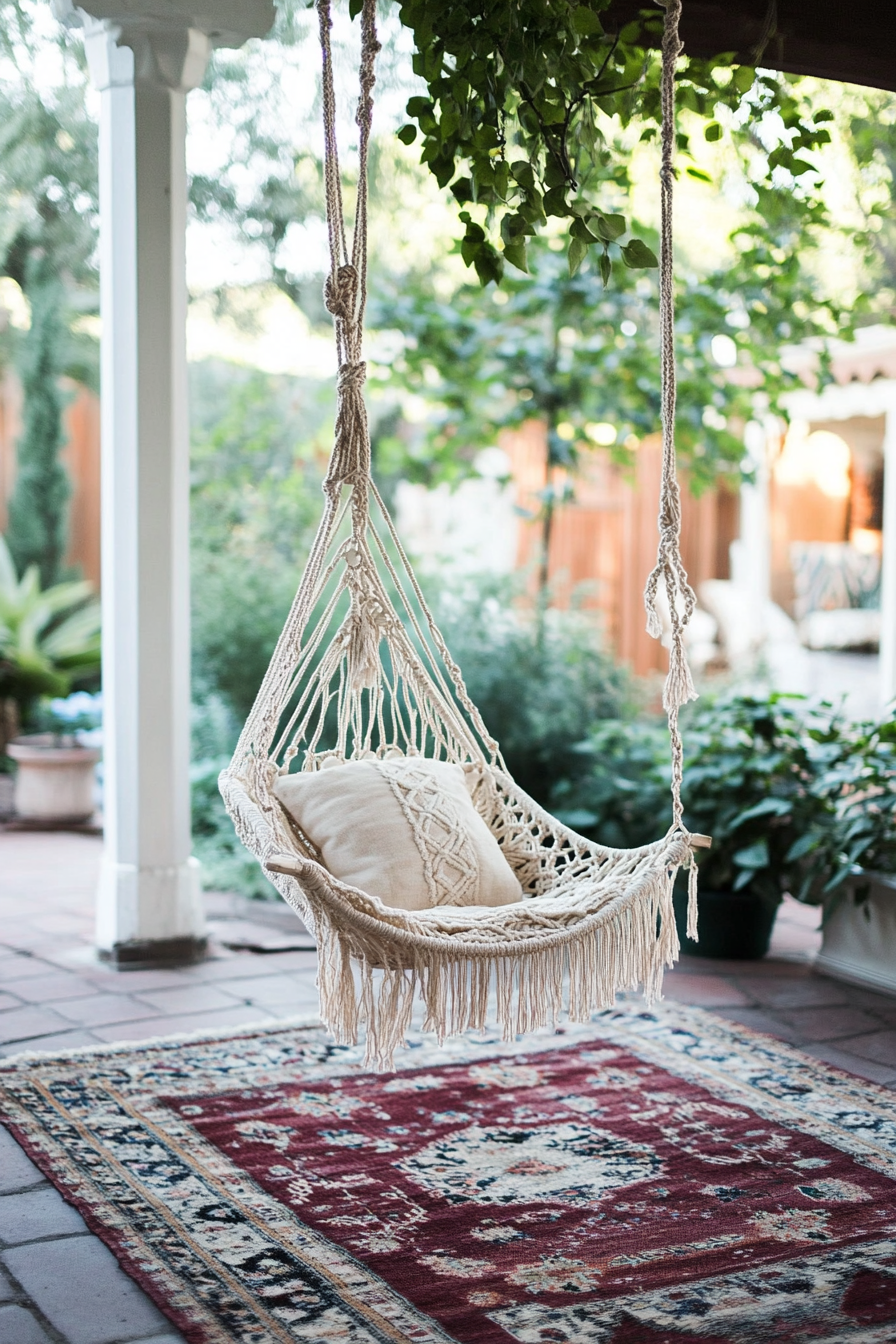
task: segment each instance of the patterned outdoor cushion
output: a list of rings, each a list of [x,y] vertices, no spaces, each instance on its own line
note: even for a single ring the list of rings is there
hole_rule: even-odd
[[[797,542],[789,547],[794,581],[794,613],[798,621],[813,611],[858,608],[868,609],[879,606],[880,558],[877,554],[868,554],[847,543]]]
[[[462,766],[418,757],[351,761],[330,769],[282,776],[275,784],[275,795],[321,852],[325,867],[339,880],[379,898],[385,905],[410,911],[445,905],[496,906],[522,900],[521,886],[490,831],[474,807]]]
[[[879,646],[881,626],[881,610],[853,609],[812,611],[801,621],[799,629],[802,642],[810,649],[825,650],[873,649]]]

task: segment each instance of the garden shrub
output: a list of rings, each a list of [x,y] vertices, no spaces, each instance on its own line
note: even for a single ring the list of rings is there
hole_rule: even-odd
[[[549,806],[560,781],[570,783],[588,770],[580,745],[594,724],[607,719],[618,719],[631,712],[636,702],[635,683],[603,646],[595,619],[580,611],[549,609],[538,614],[518,605],[519,583],[506,578],[482,577],[444,583],[434,595],[437,619],[451,654],[460,665],[470,696],[480,711],[489,732],[497,739],[511,775],[536,801]]]
[[[321,508],[321,465],[332,429],[333,391],[324,384],[208,362],[192,366],[193,426],[191,498],[192,618],[194,699],[221,695],[240,722],[250,709],[292,601]]]

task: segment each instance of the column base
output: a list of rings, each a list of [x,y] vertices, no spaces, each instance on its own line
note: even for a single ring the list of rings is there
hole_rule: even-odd
[[[204,937],[183,937],[168,939],[136,941],[117,944],[108,949],[97,949],[100,960],[119,971],[178,967],[195,964],[205,959],[208,952],[208,940]]]
[[[115,965],[158,965],[187,964],[201,958],[207,945],[200,877],[200,866],[194,857],[169,867],[147,867],[118,863],[107,854],[102,861],[97,902],[97,943],[100,956]]]

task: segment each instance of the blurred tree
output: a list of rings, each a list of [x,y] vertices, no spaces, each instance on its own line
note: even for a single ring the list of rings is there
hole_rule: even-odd
[[[493,443],[498,433],[535,417],[547,430],[546,478],[541,496],[542,551],[541,588],[547,585],[547,555],[555,508],[569,493],[582,452],[600,445],[627,463],[632,445],[659,428],[658,311],[654,281],[627,269],[609,288],[592,268],[571,272],[561,238],[535,239],[530,246],[531,275],[506,275],[500,289],[486,290],[471,282],[439,298],[429,277],[397,277],[388,292],[377,291],[369,307],[371,324],[394,330],[402,348],[381,380],[386,387],[396,381],[432,405],[424,434],[414,439],[396,432],[379,449],[380,469],[430,483],[458,479],[471,471],[478,450]],[[742,427],[760,404],[768,408],[796,380],[780,366],[780,347],[816,330],[817,317],[796,318],[794,310],[807,312],[814,282],[791,249],[791,237],[800,224],[782,197],[772,193],[761,227],[749,217],[739,231],[742,242],[734,266],[721,274],[680,276],[677,312],[678,402],[677,441],[695,491],[738,472],[743,454]],[[768,254],[786,248],[791,259],[776,267],[774,286],[769,281]]]
[[[26,291],[31,299],[31,325],[20,345],[18,362],[23,394],[23,429],[17,445],[17,466],[14,490],[9,502],[6,541],[20,573],[36,565],[43,588],[51,587],[59,577],[66,544],[66,506],[70,492],[68,476],[58,456],[64,441],[61,392],[59,387],[60,355],[64,334],[62,311],[65,292],[46,255],[30,257],[26,269]]]
[[[321,461],[332,422],[333,387],[205,361],[190,368],[194,426],[191,459],[191,572],[194,698],[201,702],[213,694],[222,698],[240,722],[251,707],[295,593],[302,559],[317,520]]]
[[[849,143],[856,168],[855,200],[863,227],[857,238],[863,248],[867,273],[866,296],[867,316],[874,320],[896,320],[896,220],[893,209],[894,185],[896,181],[896,95],[886,91],[859,89],[851,91],[854,106],[848,124]]]
[[[97,279],[94,259],[97,225],[96,129],[85,108],[86,78],[81,44],[72,42],[58,23],[47,30],[36,10],[10,0],[0,3],[0,60],[4,77],[0,82],[0,274],[17,282],[31,309],[30,329],[16,341],[13,356],[21,378],[24,396],[24,428],[18,443],[16,482],[9,509],[8,545],[20,573],[36,564],[44,587],[57,581],[65,549],[68,478],[57,457],[64,441],[60,376],[69,372],[96,384],[94,343],[71,331],[74,316],[96,306]],[[46,80],[47,65],[58,67],[55,80]]]

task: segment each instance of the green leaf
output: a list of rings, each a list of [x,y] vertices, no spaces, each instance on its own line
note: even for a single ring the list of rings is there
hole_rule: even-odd
[[[802,159],[794,158],[789,165],[790,171],[796,176],[809,172],[817,172],[818,170],[815,166]]]
[[[658,261],[653,251],[646,246],[641,239],[633,239],[621,249],[624,264],[631,269],[658,268]]]
[[[535,179],[532,167],[527,160],[515,160],[509,165],[511,174],[518,184],[526,191],[535,191]]]
[[[732,857],[733,861],[738,867],[752,871],[756,871],[768,867],[770,859],[767,840],[763,838],[751,845],[734,853]]]
[[[590,222],[604,240],[612,242],[621,236],[626,230],[626,220],[624,216],[615,214],[607,215],[593,215]]]
[[[755,68],[748,66],[739,66],[734,69],[732,81],[737,91],[742,94],[746,94],[752,87],[755,80]]]
[[[518,240],[505,245],[503,255],[506,261],[521,271],[528,274],[527,249],[525,240]]]
[[[758,817],[768,815],[781,816],[788,815],[792,810],[792,801],[777,797],[768,797],[752,807],[739,814],[730,825],[734,830],[748,820]]]
[[[423,116],[433,113],[433,103],[428,99],[421,96],[414,96],[409,99],[406,106],[406,111],[409,116],[419,120]]]
[[[612,271],[612,266],[608,253],[605,248],[599,259],[599,266],[602,283],[605,289],[609,284]]]
[[[705,138],[708,142],[714,142],[720,140],[722,135],[722,127],[718,122],[714,121],[707,124],[704,134]]]
[[[589,229],[582,218],[576,218],[573,222],[570,228],[570,236],[581,241],[587,245],[598,242],[598,238]]]
[[[563,217],[569,213],[564,188],[559,186],[551,189],[545,193],[543,200],[543,207],[546,215],[551,215]]]
[[[406,124],[398,130],[397,135],[399,140],[406,145],[411,145],[417,136],[417,128],[411,124]]]
[[[579,5],[572,13],[572,23],[577,33],[583,38],[603,31],[602,25],[598,16],[593,10],[584,5]]]
[[[695,167],[688,167],[686,170],[688,176],[696,180],[708,183],[712,182],[711,176],[703,170]]]
[[[570,276],[575,276],[587,254],[588,247],[587,243],[577,236],[573,236],[570,241],[568,252],[568,263]]]
[[[793,861],[804,856],[820,845],[822,837],[810,831],[798,837],[788,850],[785,856],[785,862]]]

